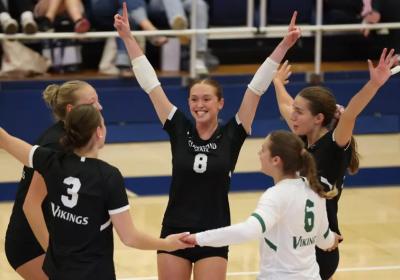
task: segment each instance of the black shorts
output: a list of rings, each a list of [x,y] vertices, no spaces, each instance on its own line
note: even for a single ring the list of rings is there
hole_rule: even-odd
[[[316,247],[316,257],[320,270],[320,275],[322,280],[326,280],[332,277],[336,270],[337,270],[339,262],[339,251],[337,247],[334,251],[329,252],[325,251],[324,251]]]
[[[211,247],[203,246],[205,247],[196,246],[192,248],[183,249],[171,252],[161,251],[157,251],[157,253],[165,253],[180,257],[190,261],[192,264],[202,259],[213,257],[220,257],[224,258],[228,261],[228,250],[229,252],[228,246],[222,247]],[[163,238],[171,234],[179,233],[184,232],[197,233],[206,229],[192,228],[187,228],[173,227],[163,226],[162,228],[160,237]]]
[[[8,229],[6,234],[5,243],[5,250],[6,256],[10,264],[13,268],[15,270],[22,265],[35,258],[45,254],[45,252],[40,245],[33,234],[30,230],[25,232],[21,230],[15,231]]]

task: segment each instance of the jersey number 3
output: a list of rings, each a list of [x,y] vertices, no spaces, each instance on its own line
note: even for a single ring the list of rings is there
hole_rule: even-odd
[[[193,170],[197,173],[203,173],[206,171],[207,167],[207,162],[208,158],[206,154],[200,153],[195,156],[194,161]]]
[[[314,206],[314,203],[310,200],[308,199],[306,200],[305,211],[304,228],[306,232],[310,232],[313,229],[314,225],[314,213],[311,208],[315,207]]]
[[[78,192],[81,187],[81,183],[79,179],[74,177],[68,177],[64,179],[63,183],[68,186],[67,189],[67,194],[69,195],[63,195],[61,196],[61,200],[65,207],[72,208],[76,206],[78,201]]]

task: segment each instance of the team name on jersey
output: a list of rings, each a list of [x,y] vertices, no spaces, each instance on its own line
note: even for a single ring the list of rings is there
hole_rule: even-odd
[[[192,140],[188,140],[188,145],[193,148],[195,152],[209,152],[209,150],[216,150],[217,148],[217,144],[215,143],[209,143],[206,145],[199,146],[195,144],[194,144]]]
[[[89,217],[78,216],[74,214],[70,213],[66,211],[62,210],[60,206],[55,204],[52,202],[51,201],[51,205],[53,216],[56,218],[62,219],[66,221],[74,223],[80,225],[87,225],[88,223]]]
[[[293,248],[296,249],[300,247],[308,246],[313,245],[314,245],[316,240],[316,236],[312,237],[304,238],[302,236],[298,236],[300,237],[293,236]]]

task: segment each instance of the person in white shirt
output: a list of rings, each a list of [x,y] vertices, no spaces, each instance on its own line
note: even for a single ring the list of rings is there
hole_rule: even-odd
[[[262,172],[272,177],[275,185],[265,191],[261,197],[255,210],[246,221],[230,226],[189,235],[184,241],[195,245],[217,247],[240,243],[257,238],[260,238],[260,272],[257,279],[320,279],[319,270],[315,255],[315,245],[324,250],[332,250],[336,248],[341,237],[329,229],[326,211],[325,200],[334,196],[336,190],[325,193],[316,176],[316,169],[313,157],[304,147],[304,143],[298,136],[286,131],[274,131],[266,138],[259,153]],[[298,176],[299,172],[306,174],[306,178]]]

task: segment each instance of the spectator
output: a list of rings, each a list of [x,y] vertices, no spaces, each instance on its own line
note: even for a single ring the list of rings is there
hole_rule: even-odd
[[[8,0],[8,5],[10,13],[11,14],[13,18],[20,19],[20,25],[22,30],[20,30],[26,34],[33,34],[37,32],[38,28],[37,24],[34,19],[33,12],[34,5],[33,0],[24,0],[12,1]]]
[[[188,26],[188,19],[186,15],[191,13],[191,0],[149,0],[149,13],[152,13],[156,15],[164,14],[166,16],[169,27],[173,29],[186,29]],[[196,36],[197,48],[196,72],[199,74],[208,74],[208,68],[213,68],[218,66],[219,62],[217,58],[211,55],[208,49],[207,34],[201,34]],[[207,29],[209,24],[208,4],[203,0],[198,0],[196,3],[196,29]]]
[[[2,1],[0,1],[0,22],[2,30],[5,34],[13,34],[17,33],[18,29],[18,24],[16,20],[11,17],[7,9]]]
[[[39,0],[35,8],[35,15],[38,19],[39,27],[40,31],[46,32],[50,32],[54,31],[54,22],[57,16],[66,12],[74,23],[74,31],[77,33],[83,33],[87,32],[90,28],[90,23],[84,16],[84,9],[81,0]]]

